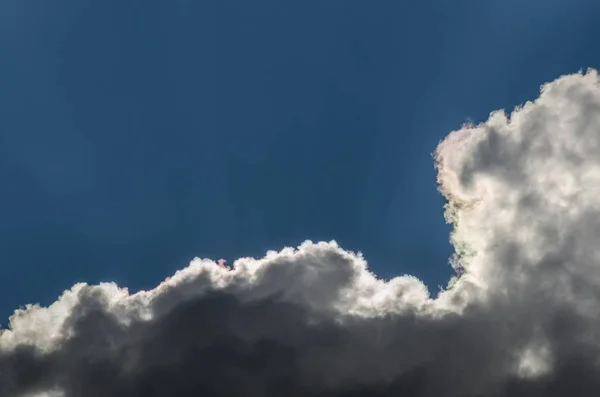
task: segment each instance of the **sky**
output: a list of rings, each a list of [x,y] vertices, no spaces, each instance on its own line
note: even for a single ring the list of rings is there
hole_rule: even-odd
[[[233,261],[245,257],[259,258],[249,268],[277,269],[284,262],[313,263],[318,275],[330,261],[348,263],[356,277],[363,279],[362,259],[347,251],[362,252],[376,283],[407,274],[424,282],[414,284],[410,277],[374,288],[411,290],[397,302],[373,304],[383,312],[459,310],[452,305],[476,307],[466,280],[430,306],[424,304],[425,285],[433,297],[454,273],[449,260],[457,249],[456,267],[466,264],[459,241],[481,249],[490,266],[478,262],[465,272],[480,283],[513,287],[491,265],[506,260],[507,251],[524,252],[549,242],[521,237],[522,250],[498,241],[502,222],[484,227],[499,208],[513,208],[517,218],[526,202],[542,199],[535,193],[512,202],[534,179],[520,180],[510,164],[529,165],[519,155],[532,148],[498,144],[494,133],[486,132],[490,144],[458,150],[457,140],[471,141],[464,122],[486,122],[494,132],[498,121],[489,112],[515,107],[540,96],[540,86],[564,75],[599,67],[600,4],[583,0],[429,1],[414,2],[378,1],[174,1],[0,0],[0,317],[3,328],[14,310],[28,303],[52,304],[65,289],[79,296],[122,296],[108,287],[72,287],[77,283],[112,282],[133,292],[151,289],[181,268],[227,293],[213,298],[236,313],[247,313],[245,303],[226,303],[241,297],[243,283],[208,265],[185,268],[194,257]],[[302,270],[277,271],[249,295],[255,296],[283,287],[304,310],[333,306],[345,313],[372,313],[360,300],[339,303],[327,293],[345,284],[341,281],[311,290]],[[453,215],[467,219],[467,226],[454,224],[457,238],[453,247],[444,214],[444,203],[465,203],[483,199],[485,214]],[[154,315],[162,310],[177,320],[186,309],[205,314],[205,306],[169,311],[179,301],[170,296],[145,304]],[[470,313],[460,325],[436,321],[428,337],[451,328],[460,340],[478,317]],[[338,245],[316,244],[260,261],[267,251],[300,246],[305,241],[336,241]],[[475,198],[471,187],[484,186],[509,201]],[[590,99],[557,90],[558,95],[584,109]],[[536,143],[526,131],[537,131],[534,116],[522,116],[528,123],[515,129]],[[0,334],[0,348],[23,343],[18,334]],[[473,385],[465,380],[457,390],[478,392],[487,385]],[[118,391],[132,396],[146,389],[124,385]],[[163,341],[170,332],[152,330],[148,337]],[[55,341],[27,340],[31,344],[49,349]],[[572,144],[546,140],[545,145],[559,145],[554,155]],[[548,107],[571,121],[551,97]],[[503,256],[490,249],[494,241],[505,249]],[[278,300],[265,319],[282,309]],[[503,308],[530,308],[510,301]],[[392,333],[398,323],[379,325]],[[482,351],[495,351],[486,339]],[[546,237],[546,228],[530,231]],[[239,270],[246,278],[256,270]],[[345,337],[356,339],[354,327]],[[553,205],[566,198],[558,193]],[[575,233],[574,241],[588,241]],[[480,172],[493,178],[475,178]],[[493,318],[487,311],[478,318]],[[79,313],[76,305],[66,310]]]
[[[536,96],[540,85],[565,73],[596,65],[600,57],[593,48],[599,32],[591,3],[571,1],[421,2],[411,7],[400,2],[312,1],[282,5],[279,1],[124,2],[100,1],[3,1],[0,6],[0,151],[0,171],[3,181],[0,262],[2,266],[0,312],[5,319],[17,306],[38,301],[48,303],[74,282],[116,281],[133,289],[149,288],[195,257],[235,259],[244,256],[261,256],[268,250],[297,245],[306,240],[336,240],[346,248],[367,254],[371,268],[383,277],[410,273],[422,279],[435,290],[446,283],[453,270],[446,264],[452,250],[442,213],[443,199],[437,190],[431,153],[442,138],[467,120],[482,121],[492,109],[510,108]]]

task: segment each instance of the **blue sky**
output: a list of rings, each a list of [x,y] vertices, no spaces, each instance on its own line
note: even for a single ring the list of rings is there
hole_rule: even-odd
[[[113,280],[134,290],[151,287],[196,256],[233,259],[312,240],[337,240],[344,248],[363,251],[373,270],[383,277],[408,273],[423,279],[432,288],[445,283],[451,271],[446,262],[451,252],[431,155],[439,140],[467,120],[485,120],[490,110],[511,107],[537,96],[540,85],[562,74],[600,65],[597,48],[599,4],[576,0],[438,1],[405,2],[393,1],[153,1],[41,1],[1,0],[0,9],[0,314],[4,319],[15,307],[30,302],[50,303],[58,293],[78,281],[96,282]]]

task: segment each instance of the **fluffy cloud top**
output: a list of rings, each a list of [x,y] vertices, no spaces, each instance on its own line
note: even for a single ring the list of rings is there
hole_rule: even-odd
[[[481,125],[466,125],[450,134],[435,150],[439,186],[448,201],[445,215],[454,226],[452,239],[457,251],[451,262],[458,274],[439,295],[432,298],[424,285],[411,275],[384,281],[370,273],[363,256],[340,249],[334,242],[305,243],[296,249],[286,248],[260,259],[238,258],[229,269],[223,262],[197,259],[154,289],[133,294],[115,284],[75,285],[48,307],[32,305],[16,311],[0,335],[0,397],[297,396],[416,396],[457,397],[494,396],[596,396],[600,391],[600,243],[600,143],[600,81],[595,70],[566,76],[543,86],[539,98],[507,114],[496,111]]]

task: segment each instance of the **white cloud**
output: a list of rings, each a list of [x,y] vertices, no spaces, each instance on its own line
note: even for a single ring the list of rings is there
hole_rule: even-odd
[[[30,306],[16,312],[0,339],[0,392],[15,393],[32,388],[61,386],[66,397],[74,396],[72,382],[102,395],[141,395],[155,381],[152,370],[161,367],[170,391],[156,391],[154,395],[218,390],[235,394],[238,386],[248,395],[271,395],[272,377],[282,380],[284,394],[310,395],[326,388],[342,393],[351,390],[397,394],[411,386],[419,396],[500,395],[509,394],[550,395],[575,381],[597,394],[600,386],[595,382],[600,351],[600,244],[596,243],[600,236],[600,85],[596,71],[562,77],[542,87],[540,97],[507,114],[498,110],[480,125],[465,125],[442,141],[436,151],[439,187],[448,200],[446,216],[454,225],[452,239],[457,251],[453,263],[461,275],[436,297],[431,297],[424,284],[412,276],[401,276],[385,282],[370,272],[363,256],[346,251],[333,242],[310,243],[269,253],[262,259],[240,258],[229,269],[211,260],[197,259],[152,290],[132,294],[114,284],[76,285],[49,307]],[[203,362],[205,354],[220,370],[210,377],[191,380],[176,375]],[[40,376],[23,376],[12,364],[17,356]],[[241,353],[264,358],[249,367],[239,367]],[[190,362],[188,351],[203,352]],[[271,368],[264,357],[280,361]],[[223,337],[232,345],[225,349]]]

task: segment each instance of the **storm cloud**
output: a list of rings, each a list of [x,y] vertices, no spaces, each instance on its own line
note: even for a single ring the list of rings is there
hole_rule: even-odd
[[[267,253],[263,259],[241,258],[228,267],[221,261],[197,259],[152,290],[132,294],[115,284],[75,285],[48,307],[30,305],[16,311],[0,335],[0,397],[287,396],[411,396],[419,397],[534,396],[594,396],[600,394],[600,80],[595,70],[562,77],[542,87],[540,97],[511,112],[493,111],[487,121],[451,132],[434,152],[440,190],[447,197],[446,219],[453,224],[452,242],[456,252],[450,262],[457,274],[437,296],[431,296],[424,283],[409,275],[383,281],[369,271],[365,257],[342,249],[334,242],[306,242],[297,248]]]

